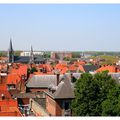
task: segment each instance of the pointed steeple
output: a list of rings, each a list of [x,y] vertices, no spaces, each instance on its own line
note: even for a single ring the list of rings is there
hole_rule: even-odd
[[[10,39],[10,44],[9,51],[13,52],[12,41],[11,37]]]
[[[12,43],[12,39],[10,37],[10,43],[8,51],[8,61],[9,63],[13,63],[14,61],[14,53]]]
[[[34,63],[34,58],[33,49],[31,45],[30,57],[30,64]]]

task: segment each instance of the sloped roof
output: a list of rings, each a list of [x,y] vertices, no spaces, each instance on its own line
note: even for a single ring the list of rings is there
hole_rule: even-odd
[[[21,67],[20,65],[18,69],[13,68],[11,72],[11,73],[15,74],[15,73],[19,75],[27,75],[27,68],[29,68],[25,65],[22,65]]]
[[[84,70],[85,72],[89,72],[97,70],[99,67],[96,65],[83,65]]]
[[[18,108],[18,104],[16,100],[8,99],[10,100],[4,100],[0,101],[0,108],[1,112],[0,110],[0,116],[21,116],[21,114]]]
[[[112,73],[116,72],[116,68],[117,67],[113,66],[107,65],[109,66],[103,66],[95,71],[97,72],[101,72],[107,70],[110,72],[114,72]]]
[[[28,63],[30,59],[30,57],[28,56],[14,56],[14,62],[19,63]]]
[[[11,97],[10,93],[6,90],[0,90],[0,97],[1,99],[1,94],[4,94],[6,100],[7,99],[11,99]],[[1,107],[1,103],[0,105]]]
[[[77,79],[79,79],[82,73],[72,73],[73,76]],[[71,78],[71,73],[66,73],[65,76],[66,74],[69,78],[70,80]]]
[[[20,75],[14,74],[9,74],[7,78],[7,83],[5,84],[16,84],[21,80],[19,76]]]
[[[0,91],[7,91],[7,87],[6,84],[0,84]]]
[[[36,62],[45,61],[45,59],[41,56],[36,56],[38,57],[34,57],[34,61]]]
[[[72,86],[71,82],[68,77],[67,75],[64,75],[61,82],[58,84],[56,91],[52,93],[51,91],[47,91],[46,94],[48,94],[50,96],[54,99],[71,99],[69,98],[73,99],[74,97],[74,88]]]
[[[14,56],[14,62],[17,63],[29,63],[30,59],[30,56]],[[43,57],[39,56],[35,57],[34,58],[35,63],[36,62],[45,61],[45,59]]]
[[[56,75],[33,75],[28,81],[26,85],[28,88],[49,88],[47,87],[51,84],[56,85],[57,83],[57,79]],[[73,73],[73,76],[77,79],[80,77],[81,73]],[[71,79],[70,76],[71,78],[71,74],[70,73],[66,73],[66,76],[70,77],[68,78]],[[60,82],[63,77],[63,75],[60,75]]]
[[[28,81],[26,85],[27,87],[34,88],[49,88],[47,87],[51,84],[55,84],[55,86],[57,82],[56,79],[56,75],[33,75]]]

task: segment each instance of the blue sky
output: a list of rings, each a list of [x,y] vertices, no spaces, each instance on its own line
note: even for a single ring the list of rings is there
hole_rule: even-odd
[[[11,4],[0,4],[0,50],[7,50],[9,45],[10,36],[11,36],[13,43],[14,50],[29,50],[32,44],[34,50],[42,50],[75,51],[87,51],[85,50],[92,51],[120,51],[120,4],[64,4]]]

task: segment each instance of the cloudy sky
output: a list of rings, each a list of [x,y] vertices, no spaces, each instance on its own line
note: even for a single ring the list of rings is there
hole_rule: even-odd
[[[92,51],[120,51],[120,4],[83,4],[0,4],[0,50],[8,50],[10,36],[12,39],[14,50],[29,50],[32,44],[34,50],[53,50],[64,51],[62,50],[69,51],[87,51],[85,50]]]

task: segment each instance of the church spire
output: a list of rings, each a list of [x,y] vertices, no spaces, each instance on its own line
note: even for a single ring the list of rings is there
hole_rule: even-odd
[[[11,37],[10,39],[10,44],[9,51],[13,52],[12,41]]]
[[[30,57],[30,64],[34,63],[34,58],[33,49],[31,45]]]
[[[12,39],[10,37],[10,43],[8,53],[8,61],[9,63],[13,63],[14,61],[14,53],[12,43]]]

